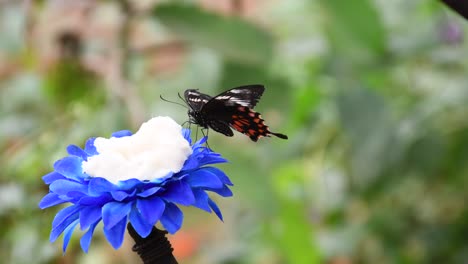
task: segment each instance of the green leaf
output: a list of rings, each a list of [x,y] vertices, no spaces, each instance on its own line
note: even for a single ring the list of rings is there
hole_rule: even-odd
[[[264,106],[271,105],[276,109],[280,109],[284,110],[289,108],[291,92],[289,93],[291,85],[285,78],[269,73],[265,67],[244,64],[231,61],[225,61],[223,66],[222,77],[220,81],[220,87],[218,92],[221,92],[227,89],[248,84],[265,84],[266,90],[259,105],[261,109],[265,109]]]
[[[346,90],[338,97],[337,103],[343,132],[350,143],[350,152],[349,161],[351,166],[353,177],[352,181],[359,187],[366,187],[373,183],[386,172],[396,165],[394,164],[401,159],[405,144],[399,137],[396,130],[396,125],[393,117],[385,100],[377,94],[366,89],[359,88]]]
[[[308,85],[297,90],[295,96],[293,112],[291,115],[291,124],[296,130],[305,124],[310,123],[311,116],[316,111],[319,104],[322,99],[322,95],[319,91],[318,86],[314,83],[310,82]]]
[[[277,245],[282,252],[286,260],[285,263],[322,263],[320,250],[317,245],[315,239],[314,228],[306,214],[307,210],[307,205],[305,195],[299,195],[305,193],[304,174],[305,169],[301,162],[292,161],[285,164],[276,171],[273,176],[273,185],[278,197],[278,208],[280,213],[272,226],[272,233],[276,240]]]
[[[50,69],[46,76],[42,87],[53,103],[62,107],[74,102],[82,102],[91,107],[100,107],[105,101],[105,92],[102,88],[99,79],[96,75],[85,68],[76,59],[63,59]]]
[[[267,32],[252,24],[235,17],[226,17],[216,14],[207,12],[195,6],[175,4],[164,4],[155,8],[153,14],[155,19],[157,19],[171,30],[179,35],[184,39],[194,44],[208,47],[218,51],[223,57],[249,64],[260,64],[267,63],[272,56],[272,38]]]
[[[385,31],[379,16],[374,7],[368,0],[351,1],[335,0],[322,0],[322,3],[328,15],[328,32],[330,35],[332,45],[336,49],[357,60],[362,60],[372,56],[382,54],[385,50]]]

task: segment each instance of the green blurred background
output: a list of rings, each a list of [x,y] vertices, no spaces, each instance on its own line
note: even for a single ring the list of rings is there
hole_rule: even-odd
[[[232,139],[210,132],[210,146],[231,161],[222,166],[234,183],[234,197],[217,200],[225,216],[224,222],[199,210],[184,208],[185,220],[180,232],[171,238],[179,263],[273,263],[327,263],[334,264],[367,263],[468,263],[468,45],[464,36],[468,29],[467,23],[437,1],[371,0],[346,1],[332,0],[220,0],[164,1],[147,0],[83,1],[50,0],[46,1],[0,1],[0,258],[2,263],[139,263],[139,258],[131,252],[132,240],[127,236],[121,249],[114,251],[100,232],[96,232],[88,255],[79,248],[80,231],[75,233],[65,256],[61,252],[61,240],[50,245],[48,238],[52,220],[58,208],[40,211],[37,205],[47,189],[40,177],[51,171],[53,162],[66,155],[67,144],[83,145],[88,136],[109,136],[111,132],[123,129],[136,130],[142,122],[153,116],[169,115],[181,123],[187,120],[186,109],[161,101],[159,95],[174,100],[186,89],[198,89],[212,95],[239,85],[261,83],[268,88],[256,109],[261,112],[273,131],[288,134],[289,141],[266,137],[255,144],[238,132]]]

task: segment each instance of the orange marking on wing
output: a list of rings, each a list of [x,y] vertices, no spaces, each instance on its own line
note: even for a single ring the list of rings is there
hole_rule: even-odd
[[[239,126],[233,125],[233,128],[238,131],[241,131],[241,128]]]
[[[234,125],[240,127],[242,126],[241,122],[240,122],[236,120],[235,122],[234,120]]]
[[[240,119],[239,121],[244,124],[247,125],[250,123],[247,119]]]
[[[252,129],[249,129],[248,132],[249,135],[255,135],[256,133],[256,131]]]

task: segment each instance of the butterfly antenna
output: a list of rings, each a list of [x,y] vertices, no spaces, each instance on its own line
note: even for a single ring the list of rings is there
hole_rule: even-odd
[[[188,107],[186,105],[176,102],[165,99],[161,94],[160,97],[162,101],[163,99],[163,101],[179,105],[187,109]]]
[[[182,97],[180,93],[178,91],[178,96],[185,104],[186,102],[186,100]]]

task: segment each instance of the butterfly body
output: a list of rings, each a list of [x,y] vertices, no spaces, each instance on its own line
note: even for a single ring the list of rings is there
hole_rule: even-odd
[[[204,94],[192,89],[186,90],[184,94],[185,100],[189,108],[188,115],[191,123],[196,124],[204,128],[210,128],[218,132],[230,137],[234,134],[231,128],[249,136],[251,140],[256,141],[261,137],[274,135],[280,138],[287,139],[286,135],[269,131],[268,126],[265,125],[260,113],[254,111],[253,109],[264,92],[264,86],[260,85],[248,85],[234,88],[224,92],[214,97]]]

